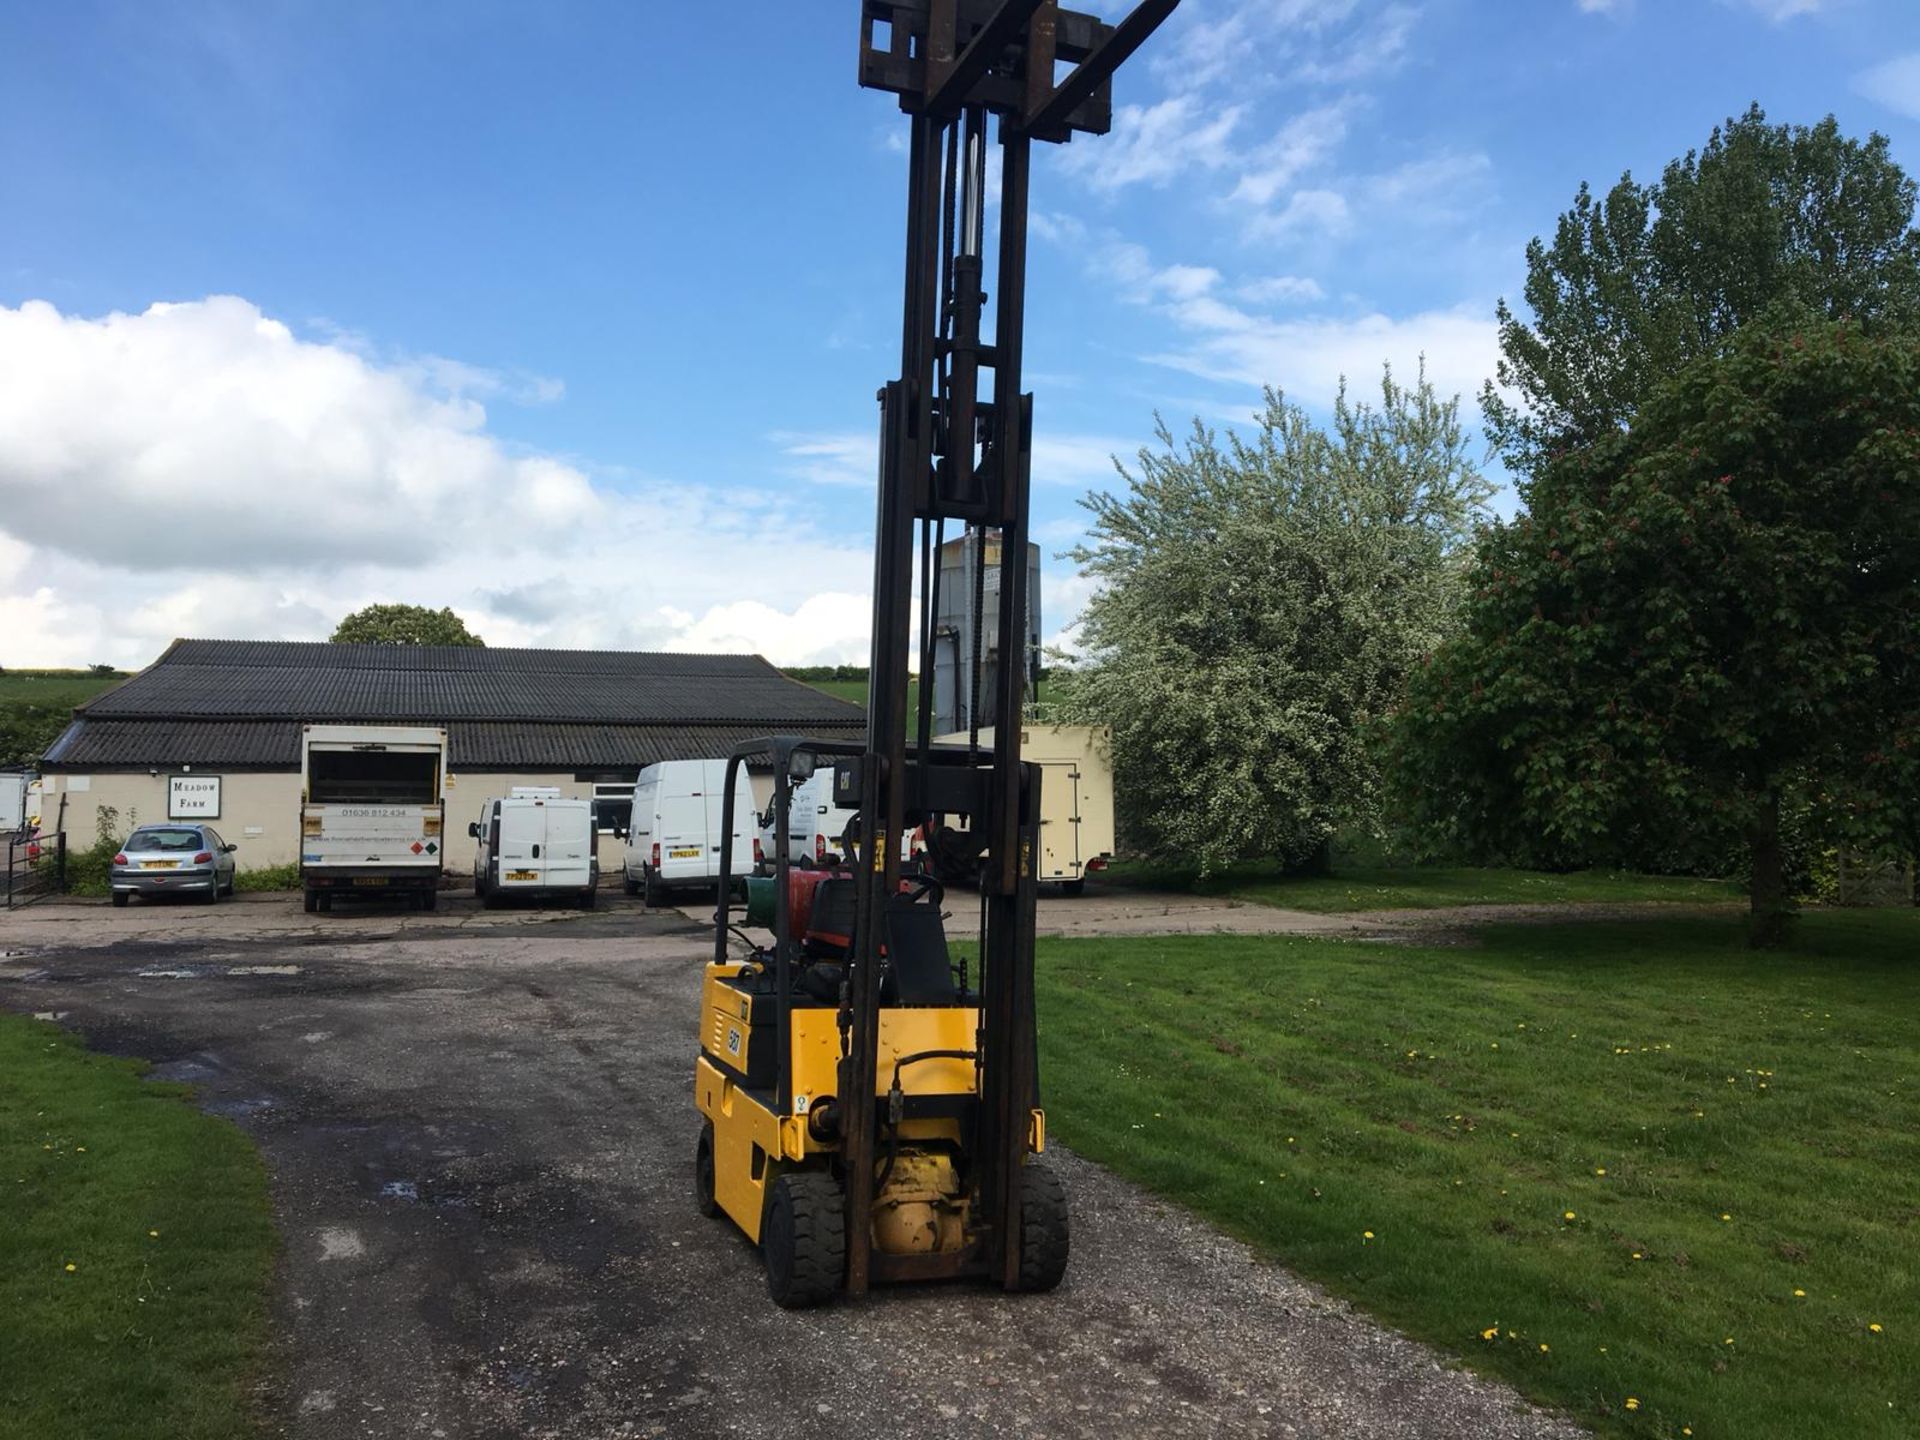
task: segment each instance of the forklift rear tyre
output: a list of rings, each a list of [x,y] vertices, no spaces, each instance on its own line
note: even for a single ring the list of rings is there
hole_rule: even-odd
[[[714,1136],[711,1121],[703,1125],[697,1144],[694,1167],[694,1191],[696,1207],[701,1215],[713,1219],[720,1213],[715,1194]]]
[[[1065,1273],[1070,1253],[1070,1219],[1065,1188],[1057,1174],[1043,1164],[1035,1162],[1024,1165],[1020,1172],[1022,1213],[1019,1289],[1025,1292],[1048,1292],[1057,1286]]]
[[[433,911],[437,909],[437,902],[438,894],[437,889],[429,889],[421,892],[419,904],[421,909],[427,911]]]
[[[333,906],[333,896],[328,893],[323,893],[318,896],[318,908],[323,913],[331,913]]]
[[[808,1308],[830,1299],[843,1285],[845,1266],[845,1216],[842,1189],[830,1174],[820,1171],[799,1171],[781,1175],[774,1183],[763,1239],[769,1293],[776,1304],[789,1309]]]
[[[318,908],[318,892],[311,889],[304,891],[303,902],[303,908],[306,913],[314,913]]]

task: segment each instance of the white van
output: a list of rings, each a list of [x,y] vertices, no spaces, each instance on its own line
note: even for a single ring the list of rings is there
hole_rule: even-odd
[[[642,770],[635,786],[623,857],[623,884],[627,894],[644,893],[649,906],[663,903],[668,889],[712,886],[719,878],[723,795],[727,762],[719,759],[656,762]],[[756,810],[746,770],[743,766],[739,775],[731,843],[730,874],[741,881],[751,873]]]
[[[508,897],[565,898],[591,909],[598,879],[595,827],[591,800],[563,796],[558,787],[514,787],[507,797],[484,801],[480,819],[468,826],[469,835],[478,842],[474,864],[475,891],[482,904],[490,909]]]
[[[793,861],[811,860],[820,863],[845,860],[843,838],[849,824],[858,819],[858,809],[833,805],[831,766],[823,766],[807,779],[796,785],[789,802],[789,854]],[[776,861],[774,804],[771,798],[759,819],[757,868],[769,872]]]

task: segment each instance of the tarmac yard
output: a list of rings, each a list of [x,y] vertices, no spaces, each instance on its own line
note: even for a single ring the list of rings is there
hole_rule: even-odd
[[[272,1433],[296,1436],[544,1437],[849,1435],[1561,1437],[1584,1433],[1368,1321],[1195,1221],[1055,1146],[1074,1210],[1074,1256],[1063,1287],[1048,1296],[1009,1296],[973,1285],[888,1290],[813,1312],[784,1313],[767,1300],[757,1252],[729,1226],[697,1214],[691,1198],[693,1021],[707,936],[679,912],[480,912],[460,903],[429,916],[378,910],[310,918],[280,897],[215,909],[42,906],[1,921],[0,1005],[59,1017],[99,1048],[154,1060],[158,1077],[194,1083],[208,1109],[233,1117],[260,1145],[270,1170],[283,1245],[274,1304],[279,1338],[263,1401]]]

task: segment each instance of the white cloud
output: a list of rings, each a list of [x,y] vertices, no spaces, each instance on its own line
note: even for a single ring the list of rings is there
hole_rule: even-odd
[[[1577,7],[1582,13],[1611,15],[1623,13],[1632,0],[1576,0]]]
[[[1312,278],[1289,275],[1281,275],[1252,280],[1241,285],[1236,292],[1239,298],[1252,304],[1307,303],[1322,300],[1325,295],[1324,288]]]
[[[1250,217],[1245,228],[1249,241],[1271,241],[1287,239],[1306,231],[1319,231],[1333,235],[1345,233],[1350,227],[1351,207],[1343,194],[1329,189],[1305,189],[1294,192],[1280,210]]]
[[[1330,156],[1346,138],[1353,101],[1345,101],[1307,111],[1288,120],[1270,141],[1245,157],[1239,179],[1228,203],[1242,203],[1265,208],[1297,177]]]
[[[342,614],[375,600],[450,605],[492,643],[754,650],[787,662],[865,658],[867,537],[822,533],[805,504],[776,492],[731,493],[655,479],[612,485],[553,455],[521,453],[490,432],[478,393],[503,394],[523,383],[448,361],[379,363],[363,343],[304,339],[241,298],[222,297],[97,318],[71,317],[37,301],[0,314],[0,664],[145,663],[174,636],[322,638]]]
[[[1920,119],[1920,52],[1914,52],[1889,59],[1855,76],[1852,84],[1856,92],[1908,118]]]
[[[799,457],[799,463],[789,468],[796,477],[833,485],[862,485],[870,491],[877,483],[877,436],[850,432],[779,432],[774,438],[787,456]],[[1111,455],[1132,453],[1130,443],[1107,436],[1053,431],[1037,424],[1031,466],[1033,483],[1078,486],[1104,481],[1112,476]]]
[[[1127,105],[1117,108],[1111,133],[1096,145],[1070,146],[1061,158],[1062,167],[1098,191],[1113,191],[1139,182],[1157,186],[1195,170],[1218,170],[1234,161],[1230,140],[1243,115],[1240,105],[1214,109],[1192,94],[1179,94],[1151,106]]]
[[[1191,343],[1152,358],[1160,363],[1209,379],[1251,385],[1274,384],[1302,403],[1321,406],[1331,400],[1343,375],[1359,390],[1372,387],[1383,363],[1391,363],[1399,376],[1410,379],[1424,355],[1428,376],[1442,395],[1474,395],[1493,372],[1498,340],[1489,305],[1465,305],[1395,318],[1378,312],[1356,317],[1317,317],[1280,320],[1252,317],[1236,327],[1204,329]]]
[[[1817,14],[1826,8],[1830,0],[1737,0],[1742,4],[1773,23],[1778,24],[1799,16]]]

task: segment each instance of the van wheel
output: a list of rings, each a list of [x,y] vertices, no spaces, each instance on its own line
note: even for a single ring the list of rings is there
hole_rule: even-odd
[[[438,889],[428,889],[421,892],[419,898],[419,908],[425,911],[433,911],[437,909]]]
[[[580,907],[584,910],[592,910],[596,907],[597,899],[596,889],[590,887],[583,891],[580,900]]]
[[[334,897],[329,893],[321,893],[318,897],[318,910],[323,913],[331,913],[333,909],[333,903]]]
[[[1061,881],[1059,888],[1060,893],[1063,897],[1074,898],[1082,896],[1085,891],[1085,880],[1080,878]]]
[[[641,886],[628,874],[623,871],[623,877],[622,881],[624,893],[628,896],[635,896],[641,894]]]
[[[827,1171],[815,1170],[783,1173],[774,1183],[763,1238],[769,1292],[776,1304],[788,1309],[809,1308],[830,1299],[843,1283],[845,1267],[845,1228],[844,1197],[839,1183]]]
[[[318,908],[318,892],[312,889],[306,889],[303,896],[303,908],[306,913],[314,913]]]
[[[662,907],[665,903],[664,889],[660,884],[654,872],[650,870],[645,873],[644,888],[644,904],[650,909]]]

